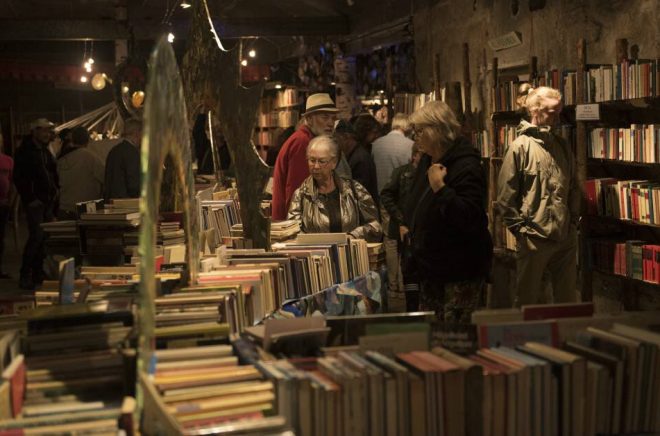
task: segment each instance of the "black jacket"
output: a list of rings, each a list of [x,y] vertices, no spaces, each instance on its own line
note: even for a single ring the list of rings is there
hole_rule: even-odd
[[[27,136],[23,141],[20,147],[16,150],[13,177],[13,181],[22,200],[26,205],[37,199],[49,206],[55,206],[58,193],[59,185],[56,162],[53,156],[46,146],[36,143],[31,136]]]
[[[447,169],[444,187],[434,194],[428,182],[427,171],[431,164],[431,158],[427,155],[423,156],[417,169],[404,217],[411,227],[414,264],[419,278],[423,280],[434,280],[445,283],[471,279],[488,278],[492,256],[492,245],[485,208],[487,201],[487,176],[482,166],[479,152],[464,138],[459,138],[440,161]]]
[[[402,224],[407,226],[404,216],[404,211],[406,207],[407,198],[410,190],[415,169],[410,162],[393,170],[390,181],[385,185],[380,194],[383,207],[387,210],[390,218],[387,233],[388,237],[392,239],[399,240],[400,236],[399,228]]]
[[[125,140],[112,148],[106,159],[105,172],[105,180],[104,187],[106,200],[117,198],[135,198],[140,197],[140,178],[141,169],[139,148]]]
[[[366,148],[358,144],[347,157],[347,160],[351,169],[352,178],[366,188],[366,189],[372,197],[377,206],[379,203],[379,197],[375,164],[371,155]]]

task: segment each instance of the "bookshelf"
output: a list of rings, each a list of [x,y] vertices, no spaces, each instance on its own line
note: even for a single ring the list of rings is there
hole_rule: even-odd
[[[289,86],[283,86],[279,84],[268,84],[260,102],[257,120],[257,125],[254,132],[253,141],[262,156],[265,156],[268,147],[275,145],[277,138],[278,132],[289,127],[296,127],[304,108],[302,104],[304,100],[301,95],[301,90],[295,87]]]
[[[580,231],[580,266],[583,301],[593,300],[601,290],[594,289],[594,274],[617,277],[622,280],[623,295],[621,302],[627,310],[632,302],[636,309],[640,298],[631,298],[643,288],[655,288],[651,303],[660,301],[660,284],[655,281],[615,272],[616,263],[610,261],[620,254],[613,252],[624,243],[643,241],[648,246],[660,245],[660,224],[655,186],[660,186],[660,153],[658,139],[660,116],[660,94],[657,82],[657,61],[629,60],[626,39],[619,39],[617,43],[616,64],[610,65],[590,66],[586,65],[586,45],[583,39],[578,42],[578,80],[582,82],[578,88],[578,104],[598,104],[599,114],[598,120],[576,120],[577,132],[579,180],[584,191],[583,214]],[[596,192],[592,189],[594,184],[604,186]],[[593,246],[599,244],[601,252],[594,252]],[[599,206],[598,213],[594,213],[594,203]],[[594,267],[598,260],[600,265]]]

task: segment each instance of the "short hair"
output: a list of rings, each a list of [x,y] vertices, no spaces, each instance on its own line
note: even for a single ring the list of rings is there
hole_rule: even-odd
[[[339,154],[339,149],[337,143],[329,136],[325,135],[321,135],[312,139],[309,143],[307,149],[307,155],[312,148],[316,148],[320,147],[325,146],[327,147],[332,158],[337,158]]]
[[[353,128],[355,132],[356,139],[362,143],[366,142],[366,139],[369,133],[373,132],[378,131],[382,128],[381,124],[376,120],[376,118],[369,114],[364,115],[359,115],[355,120],[353,124]]]
[[[526,89],[526,95],[521,95],[518,99],[519,104],[526,109],[529,115],[531,115],[539,111],[542,107],[541,103],[544,98],[548,98],[552,99],[561,100],[562,96],[561,92],[558,90],[550,87],[542,86],[537,88],[529,87],[525,87],[522,84],[519,89],[519,93],[525,92]]]
[[[72,143],[76,145],[86,146],[89,143],[90,137],[88,130],[84,127],[80,126],[75,128],[71,131]]]
[[[391,127],[393,131],[397,129],[406,132],[410,130],[410,124],[408,115],[403,113],[396,113],[393,118],[392,123]]]
[[[415,111],[409,118],[410,123],[414,126],[427,126],[436,130],[440,135],[441,141],[448,142],[454,141],[460,135],[460,125],[452,109],[445,103],[441,101],[431,101]]]
[[[64,142],[66,138],[66,136],[72,132],[72,129],[66,128],[65,128],[61,130],[58,135],[60,139]]]
[[[124,122],[123,135],[126,136],[141,132],[142,128],[142,122],[139,120],[134,118],[130,118]]]

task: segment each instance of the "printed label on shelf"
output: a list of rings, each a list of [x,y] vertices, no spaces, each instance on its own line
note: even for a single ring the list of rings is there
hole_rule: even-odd
[[[576,106],[576,120],[581,121],[596,120],[600,120],[599,104],[581,104]]]

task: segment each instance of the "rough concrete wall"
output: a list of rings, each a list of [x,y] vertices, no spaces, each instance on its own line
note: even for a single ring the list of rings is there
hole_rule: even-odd
[[[579,38],[585,38],[587,45],[587,63],[615,63],[615,39],[628,38],[629,45],[638,44],[641,58],[654,58],[660,56],[660,0],[547,0],[544,9],[529,12],[529,0],[458,0],[422,1],[418,0],[415,5],[414,22],[418,79],[425,91],[432,88],[433,62],[434,54],[439,53],[442,60],[440,68],[441,81],[463,81],[462,44],[467,42],[470,47],[471,82],[476,85],[478,66],[490,62],[495,55],[501,65],[527,62],[531,56],[538,56],[539,72],[551,68],[575,69],[576,65],[576,45]],[[522,34],[522,45],[513,48],[495,52],[487,45],[488,40],[515,30]],[[518,13],[514,16],[511,5],[516,1],[519,5]],[[472,107],[479,107],[474,88]]]

